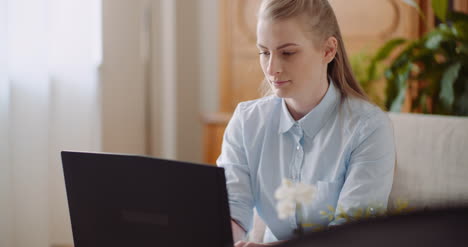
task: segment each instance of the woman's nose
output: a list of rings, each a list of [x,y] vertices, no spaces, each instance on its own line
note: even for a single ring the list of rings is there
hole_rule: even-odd
[[[281,73],[282,71],[281,64],[275,56],[271,55],[269,60],[268,62],[267,73],[272,76],[275,76]]]

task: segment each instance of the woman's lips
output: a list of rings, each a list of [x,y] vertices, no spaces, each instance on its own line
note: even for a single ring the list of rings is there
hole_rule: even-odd
[[[290,82],[290,80],[287,80],[283,81],[274,81],[273,84],[278,87],[281,86],[282,86]]]

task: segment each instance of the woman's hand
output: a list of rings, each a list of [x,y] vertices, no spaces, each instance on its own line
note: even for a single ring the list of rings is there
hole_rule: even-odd
[[[248,242],[240,241],[236,243],[235,243],[234,247],[255,247],[268,246],[264,244],[259,244],[251,242]]]
[[[267,246],[263,244],[258,244],[250,242],[249,242],[240,241],[235,244],[234,243],[234,247],[252,247]]]
[[[286,241],[280,241],[272,243],[262,244],[250,242],[239,241],[235,243],[234,247],[258,247],[271,246],[275,246],[285,242]]]

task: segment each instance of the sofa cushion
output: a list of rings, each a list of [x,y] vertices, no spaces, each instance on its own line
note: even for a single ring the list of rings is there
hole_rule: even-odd
[[[397,156],[397,160],[393,185],[389,201],[389,209],[394,209],[398,200],[408,201],[410,207],[422,208],[429,207],[451,206],[468,201],[468,117],[453,117],[432,115],[400,113],[388,113],[393,123]]]

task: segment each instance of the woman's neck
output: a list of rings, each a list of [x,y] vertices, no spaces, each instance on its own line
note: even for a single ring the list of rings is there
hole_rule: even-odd
[[[301,99],[289,98],[285,98],[286,105],[290,114],[295,121],[298,121],[314,109],[321,101],[325,95],[328,89],[329,85],[328,81],[325,81],[327,82],[322,84],[323,86],[318,90],[317,90],[319,93],[315,95],[311,96],[309,94],[308,98]]]

